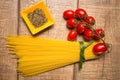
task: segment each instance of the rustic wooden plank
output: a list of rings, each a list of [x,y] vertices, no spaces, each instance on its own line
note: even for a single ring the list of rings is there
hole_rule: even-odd
[[[87,9],[88,14],[94,16],[95,18],[97,23],[96,24],[97,29],[98,27],[102,27],[104,29],[106,34],[105,38],[106,42],[112,43],[113,47],[112,52],[109,54],[105,55],[105,57],[103,57],[97,60],[89,61],[84,63],[83,68],[77,75],[76,73],[76,80],[119,80],[120,78],[119,73],[120,75],[120,68],[117,66],[120,66],[120,60],[117,58],[120,56],[119,51],[116,50],[120,48],[119,40],[120,42],[120,36],[116,34],[119,34],[120,30],[119,31],[120,26],[120,22],[118,21],[120,18],[120,2],[117,0],[97,0],[93,1],[87,0],[79,0],[79,7],[84,8],[86,11]]]
[[[75,1],[71,0],[47,0],[45,1],[47,5],[47,6],[52,14],[53,18],[54,16],[55,22],[54,26],[51,27],[41,32],[37,35],[36,36],[44,37],[54,39],[59,39],[66,40],[67,38],[66,39],[68,31],[68,30],[65,25],[65,21],[62,16],[63,11],[66,9],[75,9],[77,5],[75,4],[77,4],[76,0]],[[62,68],[47,72],[36,76],[30,77],[24,77],[20,75],[19,78],[19,80],[72,80],[73,78],[73,65],[72,65]],[[20,23],[19,34],[22,35],[30,35],[31,37],[31,34],[28,29],[23,20],[22,19],[21,17],[20,19]],[[29,6],[41,0],[21,0],[20,3],[20,10],[24,9]]]
[[[17,80],[17,75],[16,68],[17,64],[16,66],[16,60],[12,58],[12,56],[7,53],[9,52],[6,48],[6,43],[4,38],[8,36],[9,35],[13,34],[16,35],[17,33],[18,19],[17,15],[19,14],[17,12],[18,6],[17,4],[18,0],[0,0],[0,80]]]
[[[55,20],[55,22],[54,26],[50,28],[49,33],[49,38],[63,40],[67,40],[67,36],[69,31],[67,27],[66,29],[66,22],[63,18],[63,14],[64,10],[68,9],[72,9],[75,10],[77,6],[77,0],[72,1],[74,0],[47,0],[47,5]],[[56,71],[52,71],[55,73],[50,77],[54,77],[49,79],[54,80],[73,80],[74,74],[74,65],[71,65],[63,68],[57,69]]]
[[[120,34],[119,36],[120,29],[119,31],[120,27],[120,23],[119,21],[120,17],[120,13],[119,15],[120,11],[120,2],[117,0],[115,0],[113,6],[114,6],[113,9],[110,9],[108,8],[109,11],[108,12],[106,15],[105,21],[106,21],[105,27],[106,35],[106,41],[112,43],[112,52],[106,56],[105,57],[105,63],[104,61],[105,65],[103,73],[104,71],[104,79],[106,80],[110,79],[108,80],[119,80],[120,78],[119,73],[120,75],[120,67],[119,69],[120,63],[120,57],[119,59],[120,54],[119,53],[120,45],[119,40],[120,42]],[[107,27],[108,26],[110,27]]]
[[[21,17],[20,15],[19,22],[20,20],[19,29],[19,35],[27,35],[32,36],[31,32],[29,30],[27,27],[27,26]],[[20,10],[22,10],[40,1],[41,0],[23,0],[25,1],[20,0]],[[31,77],[24,77],[21,75],[19,75],[19,80],[33,80],[44,79],[44,77],[43,79],[44,75],[43,76],[42,78],[40,74],[40,77],[39,75]],[[36,38],[38,36],[44,37],[47,37],[48,33],[48,31],[44,30],[46,31],[40,32],[37,36],[36,34]]]

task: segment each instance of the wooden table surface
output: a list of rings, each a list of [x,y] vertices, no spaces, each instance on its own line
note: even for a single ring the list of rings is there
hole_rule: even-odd
[[[0,0],[0,80],[120,80],[120,53],[119,48],[120,50],[120,42],[119,44],[120,38],[120,34],[119,36],[120,28],[120,0],[45,0],[46,4],[55,20],[55,22],[54,26],[50,27],[36,35],[38,38],[38,36],[47,38],[63,40],[66,40],[66,37],[69,31],[66,27],[65,25],[65,21],[62,16],[63,11],[67,9],[71,9],[75,10],[78,6],[84,9],[89,13],[87,14],[94,16],[96,20],[96,25],[98,28],[102,27],[105,31],[105,38],[106,42],[111,43],[112,43],[112,51],[111,53],[106,55],[106,56],[96,60],[90,61],[84,63],[83,68],[79,73],[78,70],[78,64],[74,64],[48,72],[36,76],[30,77],[24,77],[18,74],[16,70],[17,65],[17,61],[13,57],[13,56],[8,54],[8,50],[6,48],[6,43],[4,38],[8,36],[9,35],[28,35],[32,36],[25,24],[19,13],[20,11],[33,4],[40,1],[41,0]],[[77,41],[82,40],[82,38],[78,37]]]

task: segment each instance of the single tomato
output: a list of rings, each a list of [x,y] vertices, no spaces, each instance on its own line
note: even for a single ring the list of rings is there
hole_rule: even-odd
[[[84,33],[85,29],[86,31],[87,24],[83,22],[81,22],[77,25],[77,29],[78,33],[81,33],[79,34]]]
[[[97,55],[103,54],[107,51],[107,47],[105,43],[100,43],[96,44],[93,48],[93,52]]]
[[[76,25],[76,19],[74,18],[70,18],[72,19],[67,20],[66,25],[69,29],[70,27],[70,29],[75,27]]]
[[[70,41],[74,41],[76,39],[77,35],[77,31],[73,30],[71,30],[68,35],[68,40]]]
[[[89,40],[93,39],[93,30],[89,29],[86,29],[84,33],[84,38],[89,41]]]
[[[100,28],[98,30],[97,28],[94,32],[94,38],[95,40],[99,40],[99,39],[104,37],[105,35],[104,30]]]
[[[95,23],[95,18],[91,16],[89,16],[85,18],[85,22],[91,25],[94,25]]]
[[[75,10],[75,14],[77,18],[82,19],[86,18],[88,16],[85,10],[80,8],[78,8]]]
[[[76,13],[72,10],[65,10],[63,14],[63,17],[66,19],[74,18],[74,13]]]

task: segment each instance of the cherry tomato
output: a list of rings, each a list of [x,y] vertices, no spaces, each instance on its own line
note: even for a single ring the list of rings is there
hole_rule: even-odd
[[[84,33],[84,38],[89,41],[89,40],[93,39],[93,30],[89,29],[86,29]]]
[[[103,29],[99,28],[98,30],[97,28],[94,32],[94,39],[98,40],[99,39],[104,37],[105,35]]]
[[[76,22],[75,18],[72,18],[66,21],[68,22],[66,24],[68,28],[74,28],[76,26]]]
[[[72,10],[65,10],[63,14],[63,17],[66,19],[74,18],[74,11]]]
[[[68,35],[68,40],[70,41],[74,41],[76,39],[77,35],[77,31],[73,30],[71,30]]]
[[[103,54],[107,51],[107,47],[105,43],[100,43],[96,44],[93,48],[93,52],[98,55]]]
[[[95,24],[95,20],[94,17],[90,16],[89,16],[85,18],[85,22],[91,25],[94,25]]]
[[[81,33],[79,34],[84,33],[85,29],[86,31],[86,25],[87,27],[86,23],[82,22],[81,22],[77,25],[77,29],[78,33]]]
[[[75,14],[77,17],[78,18],[82,19],[87,17],[88,16],[85,10],[80,8],[79,8],[75,10]]]

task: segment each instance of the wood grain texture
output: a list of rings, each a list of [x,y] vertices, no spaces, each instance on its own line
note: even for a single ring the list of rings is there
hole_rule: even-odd
[[[13,59],[13,56],[8,54],[9,51],[6,48],[6,43],[4,38],[11,34],[18,35],[27,35],[32,36],[32,35],[27,27],[27,26],[21,17],[19,13],[22,10],[40,1],[41,0],[0,0],[0,80],[120,80],[120,67],[119,69],[120,63],[120,57],[119,59],[120,54],[119,53],[120,45],[119,40],[120,42],[120,34],[119,36],[120,30],[120,21],[119,23],[120,17],[120,1],[118,0],[97,0],[93,1],[89,0],[45,0],[46,4],[55,20],[55,24],[51,27],[44,30],[36,35],[36,37],[42,37],[54,39],[65,40],[69,31],[66,27],[66,22],[63,18],[62,15],[63,11],[67,9],[71,9],[75,10],[78,6],[86,10],[88,14],[94,16],[96,20],[96,28],[103,28],[105,31],[105,38],[106,42],[111,43],[112,43],[112,52],[97,60],[89,61],[84,63],[81,71],[78,71],[78,64],[72,65],[50,71],[36,76],[30,77],[24,77],[20,75],[18,76],[17,72],[16,71],[17,64],[15,59]],[[77,38],[77,41],[83,40],[81,36]]]
[[[16,65],[16,60],[13,59],[13,56],[9,55],[8,52],[9,52],[6,48],[6,43],[4,38],[11,34],[15,34],[13,35],[17,34],[17,29],[18,23],[17,21],[18,17],[17,12],[18,14],[17,10],[18,10],[17,4],[17,0],[0,0],[0,80],[17,80],[17,73],[16,69],[17,63]]]
[[[19,19],[20,23],[19,24],[19,35],[27,35],[32,36],[32,35],[28,28],[27,27],[27,26],[21,17],[20,15]],[[19,4],[20,2],[20,10],[22,10],[30,6],[35,4],[36,3],[40,1],[41,0],[23,0],[25,1],[21,0],[20,0]],[[37,80],[42,79],[40,80],[46,79],[43,77],[47,75],[48,74],[43,74],[42,76],[41,73],[39,77],[39,75],[31,77],[24,77],[21,75],[19,75],[19,80]],[[36,36],[36,37],[40,36],[43,37],[47,37],[48,35],[48,30],[47,32],[46,30],[42,32],[37,35]],[[45,77],[48,78],[50,77]]]
[[[120,56],[119,51],[116,51],[116,49],[120,48],[120,43],[119,45],[120,37],[120,36],[116,34],[119,34],[120,30],[119,31],[120,25],[118,19],[120,19],[120,2],[117,0],[97,0],[93,1],[87,0],[79,0],[79,7],[81,7],[85,9],[86,11],[87,9],[88,14],[94,16],[96,20],[96,28],[100,28],[100,27],[104,29],[105,31],[106,36],[105,37],[106,42],[111,43],[112,43],[113,47],[111,48],[113,48],[112,52],[99,59],[94,61],[95,60],[91,61],[85,62],[83,68],[80,72],[80,73],[77,74],[77,76],[76,80],[120,80],[119,73],[120,75],[120,68],[117,67],[120,66],[120,60],[117,58]]]
[[[71,0],[66,0],[68,1],[60,0],[61,1],[55,0],[46,0],[46,2],[45,0],[46,4],[55,20],[55,22],[54,26],[51,26],[51,27],[44,30],[35,36],[38,37],[42,37],[54,39],[59,39],[66,40],[67,32],[68,34],[68,29],[66,27],[65,21],[62,16],[62,14],[65,9],[65,7],[69,9],[75,9],[77,5],[75,4],[78,2]],[[74,66],[72,65],[62,68],[56,69],[52,71],[47,72],[33,77],[24,77],[20,75],[19,78],[19,80],[24,80],[22,79],[29,80],[72,80],[73,78],[73,70]],[[20,22],[19,33],[21,35],[30,35],[31,37],[31,34],[28,29],[23,20],[21,19],[23,18],[20,18]],[[34,4],[38,2],[39,1],[41,0],[26,0],[22,1],[22,0],[20,2],[20,10],[22,10],[29,6]]]

